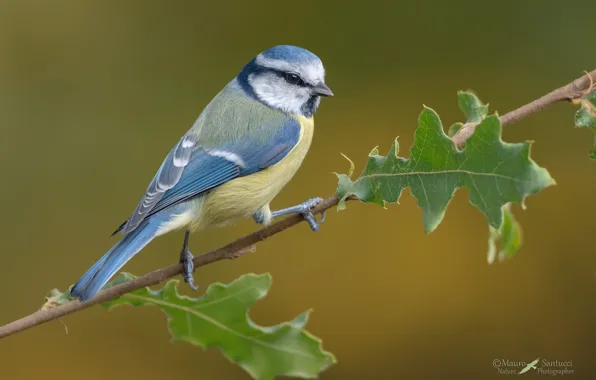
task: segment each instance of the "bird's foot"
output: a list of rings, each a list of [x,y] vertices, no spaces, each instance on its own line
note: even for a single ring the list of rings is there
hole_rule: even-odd
[[[317,220],[311,210],[311,209],[320,203],[324,199],[317,197],[308,200],[296,206],[291,207],[276,211],[272,212],[272,217],[276,217],[289,214],[294,214],[298,213],[302,215],[312,230],[316,232],[320,229],[320,225],[324,222],[326,214],[325,212],[322,212],[322,217],[319,223]]]
[[[325,211],[322,212],[320,222],[317,221],[314,215],[311,210],[313,208],[324,200],[320,197],[316,197],[308,200],[297,206],[302,208],[301,213],[303,217],[309,225],[312,231],[317,232],[320,228],[320,224],[324,223],[326,215]]]
[[[187,283],[192,290],[197,291],[198,287],[194,284],[194,280],[193,275],[195,267],[194,266],[194,257],[188,248],[184,247],[180,253],[180,262],[183,266],[183,273],[182,273],[184,281]]]

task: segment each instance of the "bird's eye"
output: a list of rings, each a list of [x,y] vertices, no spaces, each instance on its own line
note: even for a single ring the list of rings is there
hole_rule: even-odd
[[[284,78],[289,84],[303,86],[305,85],[304,81],[296,74],[292,73],[285,73],[284,76]]]

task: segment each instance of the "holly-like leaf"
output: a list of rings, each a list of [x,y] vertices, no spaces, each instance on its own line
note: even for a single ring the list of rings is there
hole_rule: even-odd
[[[177,289],[178,280],[169,280],[164,287],[158,290],[143,288],[124,295],[115,300],[104,303],[103,306],[111,308],[121,305],[143,306],[150,305],[156,306],[168,316],[168,327],[174,341],[181,340],[203,348],[218,347],[229,360],[238,364],[256,379],[272,379],[277,376],[288,376],[306,378],[315,378],[321,372],[335,362],[334,356],[322,349],[321,341],[313,336],[304,329],[311,311],[303,313],[291,321],[268,327],[262,327],[253,322],[248,315],[250,307],[258,300],[266,296],[271,284],[271,276],[267,274],[258,275],[246,274],[227,285],[216,283],[211,285],[201,298],[192,298],[179,295]],[[129,274],[121,274],[114,282],[119,283],[135,277]]]
[[[503,222],[500,228],[496,229],[489,225],[489,248],[487,256],[488,263],[492,264],[497,257],[501,263],[506,259],[510,259],[516,255],[523,242],[523,237],[521,228],[510,209],[510,204],[508,204],[503,207]]]
[[[574,103],[580,104],[580,109],[576,112],[575,119],[575,126],[579,128],[590,128],[594,133],[593,140],[594,138],[594,144],[590,154],[590,159],[596,159],[596,91],[593,91],[579,99],[574,100]]]
[[[530,142],[512,144],[503,142],[501,138],[501,124],[497,115],[482,117],[484,110],[475,103],[468,100],[461,102],[462,97],[468,98],[474,94],[460,92],[460,104],[467,117],[480,122],[462,150],[457,150],[452,141],[444,132],[439,116],[430,108],[424,107],[420,117],[409,159],[398,157],[399,147],[397,139],[387,156],[380,156],[376,148],[370,153],[368,161],[360,177],[354,180],[344,174],[340,174],[337,192],[340,199],[339,209],[344,208],[346,199],[350,196],[355,196],[362,201],[375,203],[385,207],[385,202],[398,202],[402,192],[408,186],[423,212],[423,220],[426,232],[432,232],[443,219],[446,209],[456,190],[462,187],[468,189],[470,203],[486,215],[489,225],[496,229],[501,227],[503,220],[502,206],[513,201],[523,205],[525,198],[555,183],[546,169],[539,167],[530,157]],[[472,108],[482,110],[473,113]]]

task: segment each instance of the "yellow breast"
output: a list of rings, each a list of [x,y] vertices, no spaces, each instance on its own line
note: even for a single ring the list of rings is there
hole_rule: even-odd
[[[210,193],[197,204],[197,219],[193,226],[196,230],[211,226],[221,226],[238,219],[250,216],[262,207],[269,204],[294,175],[300,166],[310,147],[314,131],[314,119],[301,116],[293,116],[299,121],[301,126],[300,139],[296,145],[285,158],[276,164],[254,174],[232,180],[222,185]]]

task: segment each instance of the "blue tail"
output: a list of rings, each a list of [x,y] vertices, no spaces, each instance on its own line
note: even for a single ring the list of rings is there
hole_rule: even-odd
[[[78,298],[82,302],[87,300],[94,296],[120,268],[126,264],[129,260],[149,243],[155,237],[163,219],[154,217],[140,225],[133,231],[126,235],[117,243],[100,259],[84,274],[74,286],[71,291],[71,297]]]

